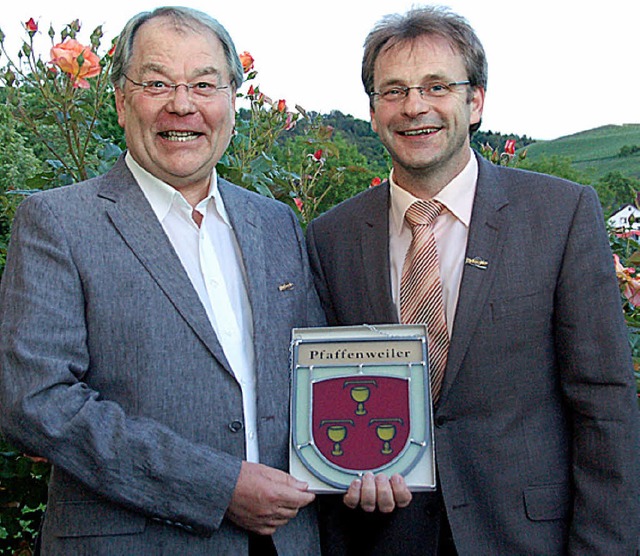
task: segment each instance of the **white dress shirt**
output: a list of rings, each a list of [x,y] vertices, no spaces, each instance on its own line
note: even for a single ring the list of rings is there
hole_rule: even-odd
[[[247,282],[240,249],[219,191],[215,169],[212,174],[209,194],[195,208],[203,217],[199,228],[192,217],[192,208],[181,193],[145,170],[127,153],[125,160],[171,242],[203,305],[232,370],[242,389],[244,424],[248,461],[259,462],[259,452],[257,429],[257,400],[255,362],[254,358],[252,313],[247,291]]]
[[[462,276],[469,229],[477,181],[478,165],[475,156],[472,152],[470,160],[461,173],[434,197],[443,204],[444,208],[433,224],[440,269],[440,274],[443,291],[443,300],[448,331],[451,336]],[[393,300],[400,320],[400,284],[404,261],[412,239],[411,229],[404,217],[407,209],[418,199],[394,183],[392,170],[390,177],[390,194],[391,198],[389,219],[390,263]]]

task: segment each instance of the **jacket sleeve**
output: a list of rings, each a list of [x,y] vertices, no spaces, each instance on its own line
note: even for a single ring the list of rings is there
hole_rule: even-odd
[[[590,188],[584,188],[573,217],[557,285],[554,322],[556,331],[555,341],[562,392],[569,410],[572,432],[572,473],[574,485],[574,503],[568,553],[577,555],[596,554],[635,554],[638,547],[640,521],[639,458],[640,443],[637,399],[626,329],[613,267],[612,256],[603,224],[604,220],[595,192]]]
[[[0,424],[6,437],[30,453],[44,457],[94,492],[122,506],[155,519],[172,523],[201,534],[211,535],[221,524],[240,471],[241,459],[186,439],[156,420],[129,414],[116,402],[105,398],[86,384],[94,356],[88,349],[87,315],[90,310],[87,291],[73,258],[64,219],[50,208],[45,197],[36,195],[22,203],[14,221],[10,250],[0,289]]]

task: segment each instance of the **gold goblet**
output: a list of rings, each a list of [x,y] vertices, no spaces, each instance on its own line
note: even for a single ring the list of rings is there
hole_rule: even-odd
[[[396,433],[396,425],[389,423],[381,423],[376,426],[376,433],[379,439],[383,441],[383,446],[380,453],[387,455],[393,453],[393,450],[390,445],[390,441],[395,437]]]
[[[327,436],[333,443],[334,441],[334,446],[331,452],[333,456],[340,456],[344,454],[341,446],[341,442],[346,438],[347,434],[347,429],[345,425],[332,425],[327,428]]]
[[[354,414],[361,416],[367,414],[367,410],[365,409],[364,404],[370,397],[370,390],[368,386],[355,386],[351,389],[350,394],[352,399],[357,402],[357,407]]]

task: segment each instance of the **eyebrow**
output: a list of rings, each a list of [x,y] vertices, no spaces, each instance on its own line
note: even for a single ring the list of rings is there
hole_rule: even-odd
[[[169,74],[168,68],[160,64],[152,63],[146,63],[141,66],[140,71],[141,75],[148,73],[159,73],[165,75]],[[192,78],[196,78],[204,76],[211,76],[220,77],[223,73],[218,69],[211,66],[208,66],[196,69]]]
[[[428,74],[418,81],[422,83],[439,82],[449,82],[454,80],[442,74]],[[403,85],[406,81],[403,79],[397,78],[393,78],[381,82],[379,86],[388,86]]]

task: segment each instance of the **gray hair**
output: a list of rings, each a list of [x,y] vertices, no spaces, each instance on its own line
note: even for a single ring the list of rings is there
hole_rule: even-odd
[[[131,18],[127,23],[117,40],[110,77],[112,84],[117,87],[124,88],[125,74],[128,70],[132,55],[135,36],[144,23],[156,18],[168,18],[179,27],[198,31],[207,30],[212,32],[221,42],[227,63],[227,67],[233,89],[239,88],[243,81],[243,68],[233,42],[227,30],[214,18],[200,11],[184,7],[161,7],[152,11],[142,12]]]
[[[471,87],[479,87],[486,90],[488,69],[485,51],[475,32],[466,19],[441,6],[415,7],[404,14],[393,14],[383,17],[374,27],[365,40],[362,67],[362,81],[367,95],[374,91],[374,71],[376,60],[380,54],[395,46],[409,43],[422,36],[436,35],[443,38],[462,56]],[[470,132],[475,132],[481,124],[480,123],[471,126]],[[371,97],[371,107],[373,108],[373,97]]]

